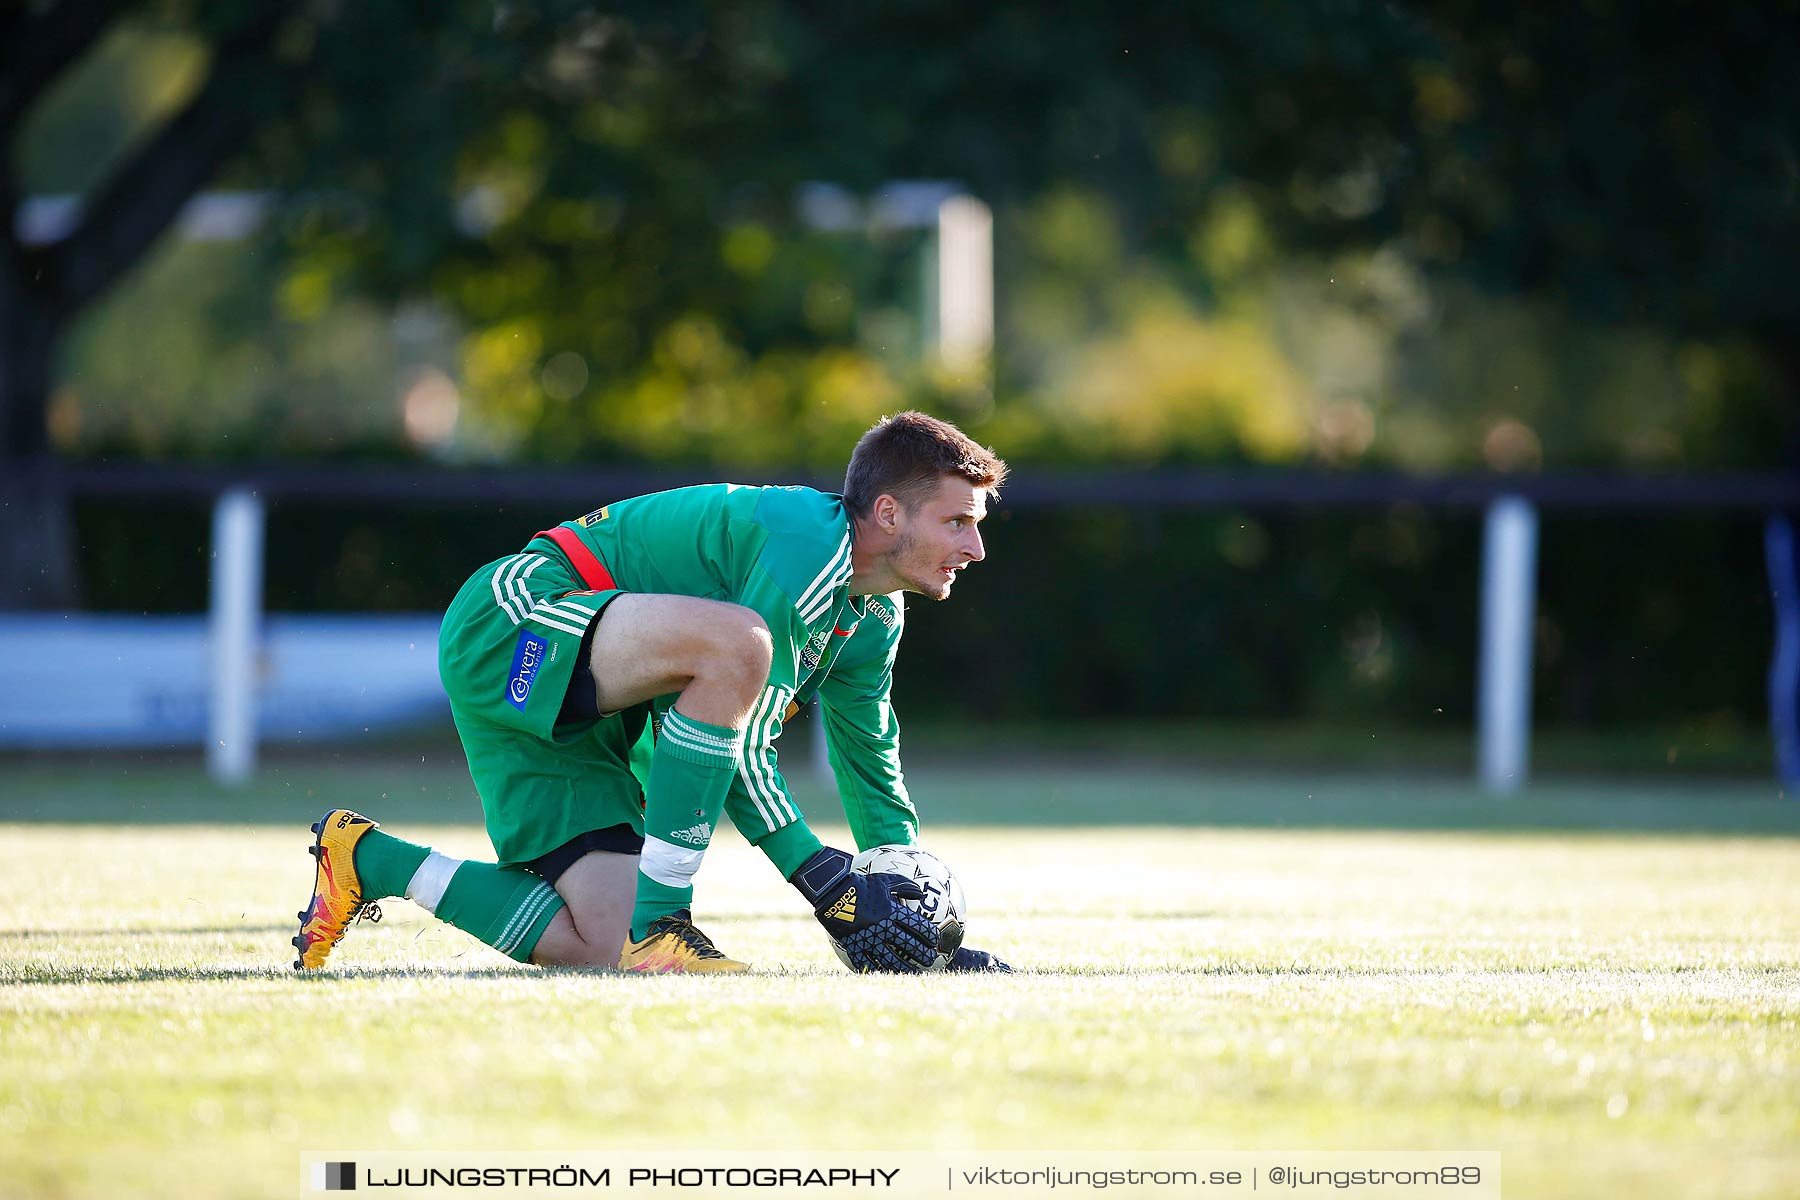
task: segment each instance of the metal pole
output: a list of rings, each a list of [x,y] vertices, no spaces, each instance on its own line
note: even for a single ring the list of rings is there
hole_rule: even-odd
[[[1789,788],[1800,786],[1800,563],[1797,559],[1793,522],[1783,513],[1770,513],[1765,524],[1765,548],[1772,606],[1775,617],[1775,637],[1768,682],[1771,730],[1778,782]]]
[[[937,212],[936,330],[937,348],[941,361],[953,370],[976,371],[986,365],[994,341],[993,221],[987,204],[970,195],[955,195],[943,201]]]
[[[247,488],[233,488],[220,496],[214,508],[209,623],[212,663],[207,759],[208,773],[217,783],[240,784],[252,777],[256,761],[256,657],[262,593],[265,512],[261,498]]]
[[[1523,786],[1528,773],[1535,610],[1535,589],[1538,518],[1534,505],[1519,496],[1501,496],[1489,505],[1486,516],[1483,566],[1478,707],[1478,767],[1481,784],[1495,793],[1513,793]]]

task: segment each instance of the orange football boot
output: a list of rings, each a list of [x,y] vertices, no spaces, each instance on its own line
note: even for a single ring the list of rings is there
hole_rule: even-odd
[[[297,913],[302,929],[291,942],[300,955],[293,964],[296,971],[321,968],[331,951],[351,924],[361,919],[379,921],[382,913],[376,904],[363,898],[361,883],[354,865],[354,848],[364,834],[377,827],[377,823],[348,809],[332,809],[310,827],[317,837],[309,851],[316,860],[314,892],[308,908]]]
[[[653,921],[645,938],[639,942],[627,941],[618,965],[620,970],[653,973],[741,973],[749,970],[748,965],[731,959],[716,949],[711,940],[693,925],[686,909]]]

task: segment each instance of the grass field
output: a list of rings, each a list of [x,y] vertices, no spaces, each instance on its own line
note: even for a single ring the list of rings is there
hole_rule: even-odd
[[[930,844],[959,868],[973,907],[971,943],[1005,952],[1022,971],[1010,977],[853,978],[840,969],[799,901],[736,836],[722,835],[700,880],[706,928],[760,971],[747,979],[632,978],[516,967],[401,901],[345,940],[326,975],[295,978],[286,944],[310,880],[304,823],[328,804],[348,802],[452,853],[484,854],[465,779],[445,764],[277,765],[245,796],[209,791],[184,764],[0,764],[0,1089],[0,1196],[292,1196],[302,1150],[452,1148],[565,1151],[680,1145],[720,1148],[1499,1149],[1509,1197],[1777,1197],[1800,1191],[1800,817],[1759,783],[1633,789],[1564,783],[1500,805],[1453,781],[1191,776],[1082,769],[914,773]]]

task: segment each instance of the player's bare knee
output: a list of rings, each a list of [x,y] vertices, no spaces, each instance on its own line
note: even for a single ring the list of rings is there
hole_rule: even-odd
[[[772,634],[763,618],[752,609],[728,604],[729,614],[714,631],[713,656],[709,669],[720,684],[731,689],[747,708],[760,694],[767,680],[773,656]]]
[[[760,693],[762,684],[767,680],[773,659],[773,636],[764,619],[752,609],[743,608],[747,627],[744,632],[745,648],[745,665],[756,684],[756,690]]]

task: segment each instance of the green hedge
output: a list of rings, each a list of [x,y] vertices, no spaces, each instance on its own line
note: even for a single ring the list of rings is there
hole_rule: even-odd
[[[931,720],[1208,717],[1431,725],[1470,720],[1475,692],[1480,516],[1420,511],[1247,513],[1107,509],[1010,512],[1002,506],[986,526],[989,560],[966,573],[945,605],[914,601],[897,683],[909,715]],[[1771,627],[1758,521],[1750,517],[1549,514],[1542,521],[1536,703],[1539,724],[1563,728],[1686,722],[1739,731],[1762,725]],[[568,514],[536,506],[471,506],[432,512],[284,500],[270,507],[265,603],[271,611],[417,611],[441,609],[475,565],[516,550],[532,532]],[[194,612],[206,606],[210,511],[197,504],[87,500],[77,507],[83,584],[90,609],[137,612]]]

